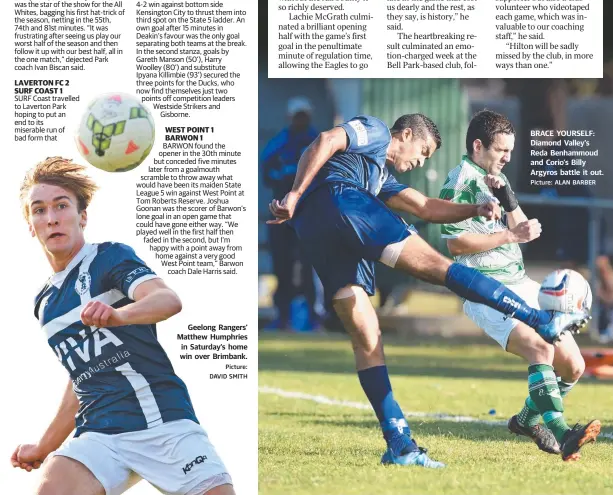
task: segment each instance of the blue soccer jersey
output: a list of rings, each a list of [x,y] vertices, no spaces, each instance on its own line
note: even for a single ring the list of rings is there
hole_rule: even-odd
[[[35,299],[35,314],[39,321],[51,347],[68,372],[80,404],[76,419],[76,436],[86,431],[113,434],[147,429],[169,421],[184,419],[197,420],[185,384],[174,372],[172,365],[157,339],[155,325],[131,325],[108,328],[87,327],[80,320],[80,312],[90,300],[98,300],[117,308],[132,303],[134,291],[140,283],[158,277],[135,254],[131,248],[122,244],[109,242],[100,244],[86,244],[63,271],[52,276]]]
[[[335,153],[324,165],[314,179],[305,196],[324,183],[331,182],[342,182],[363,188],[384,201],[408,187],[397,182],[395,178],[390,174],[386,166],[386,154],[392,138],[387,125],[380,120],[370,116],[358,116],[340,125],[346,132],[348,139],[348,145],[345,151]]]

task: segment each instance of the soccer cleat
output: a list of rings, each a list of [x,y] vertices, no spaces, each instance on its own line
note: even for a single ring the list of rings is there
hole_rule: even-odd
[[[577,460],[580,456],[579,451],[582,446],[588,443],[595,441],[600,432],[601,424],[599,420],[592,420],[587,425],[583,426],[576,424],[572,429],[565,433],[561,446],[562,459],[565,461]]]
[[[525,436],[533,440],[541,451],[552,454],[560,454],[561,452],[556,438],[550,430],[540,425],[530,426],[521,426],[516,415],[514,415],[508,422],[508,428],[511,433],[518,435]]]
[[[391,449],[388,448],[381,458],[381,463],[384,465],[391,465],[393,464],[406,466],[411,465],[421,466],[427,468],[442,468],[447,467],[443,463],[430,459],[427,453],[427,448],[418,447],[416,450],[404,455],[396,456],[392,453]]]
[[[559,341],[562,334],[569,331],[572,334],[577,334],[588,322],[592,318],[586,313],[581,311],[570,313],[552,312],[552,318],[549,323],[536,327],[537,332],[547,343],[554,344]]]

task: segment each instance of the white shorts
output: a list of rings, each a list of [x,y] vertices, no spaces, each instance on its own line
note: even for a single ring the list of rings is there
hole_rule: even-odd
[[[120,495],[141,479],[148,481],[161,492],[167,495],[200,495],[217,486],[232,483],[230,476],[202,427],[191,420],[184,419],[165,423],[149,429],[112,435],[93,432],[86,432],[71,440],[53,454],[67,457],[79,461],[88,468],[103,486],[107,495]]]
[[[506,350],[509,336],[519,321],[509,317],[485,305],[468,301],[465,301],[463,307],[465,314],[480,328],[488,335],[495,340]],[[536,309],[540,309],[538,301],[538,296],[540,284],[528,278],[518,284],[508,285],[506,286],[524,300],[527,304]]]

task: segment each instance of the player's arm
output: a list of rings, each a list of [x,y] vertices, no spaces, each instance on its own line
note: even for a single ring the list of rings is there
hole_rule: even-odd
[[[490,234],[464,233],[455,238],[451,238],[447,239],[447,246],[451,255],[454,256],[472,254],[483,252],[499,247],[506,244],[529,242],[539,237],[542,230],[540,223],[537,219],[532,219],[521,222],[511,229],[506,229],[502,231]]]
[[[510,229],[491,234],[483,234],[467,233],[463,234],[459,237],[451,239],[447,239],[447,246],[450,253],[453,256],[472,254],[478,253],[490,250],[512,242],[512,235]]]
[[[281,202],[275,199],[271,202],[269,206],[271,213],[275,216],[275,220],[268,221],[267,223],[274,224],[282,223],[290,219],[293,215],[294,209],[299,199],[311,183],[314,178],[326,162],[337,152],[346,150],[347,146],[347,132],[341,127],[336,127],[330,130],[320,133],[302,155],[298,163],[297,172],[292,189]]]
[[[490,187],[494,195],[499,201],[506,213],[506,218],[507,226],[511,229],[528,220],[528,218],[520,208],[514,192],[507,180],[506,177],[496,176],[488,174],[484,179],[485,183]]]
[[[429,198],[418,191],[409,187],[386,199],[385,204],[392,209],[412,214],[422,219],[432,223],[456,223],[477,216],[485,216],[488,220],[495,219],[499,219],[501,214],[500,209],[494,201],[478,205],[474,204],[459,204],[448,201],[435,198]]]
[[[163,280],[159,278],[154,278],[143,282],[136,287],[132,296],[135,302],[117,309],[99,301],[90,301],[81,312],[81,319],[84,325],[100,327],[109,327],[140,324],[153,324],[163,321],[180,312],[182,308],[182,304],[176,293],[166,286]]]
[[[69,380],[60,405],[56,415],[37,444],[23,444],[18,446],[15,450],[11,458],[11,462],[14,467],[19,467],[28,471],[39,468],[42,463],[50,453],[58,449],[75,427],[75,416],[79,407],[79,402],[73,390],[72,382]]]
[[[519,206],[513,211],[505,213],[506,217],[507,224],[509,228],[514,228],[520,224],[520,223],[528,221],[528,218]]]

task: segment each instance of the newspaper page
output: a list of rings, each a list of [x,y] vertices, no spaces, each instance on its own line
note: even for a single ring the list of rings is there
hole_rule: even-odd
[[[611,382],[613,371],[613,178],[608,158],[612,152],[613,60],[602,39],[610,2],[594,0],[269,0],[259,75],[259,324],[260,494],[298,493],[551,494],[612,491],[613,428]]]
[[[2,190],[8,208],[6,218],[4,310],[7,317],[5,352],[2,361],[4,400],[0,478],[3,493],[135,493],[257,493],[257,440],[256,201],[256,135],[250,125],[256,114],[257,4],[240,0],[188,1],[110,0],[22,0],[4,4],[2,23],[3,50],[2,109],[7,121],[2,138],[7,152]]]

